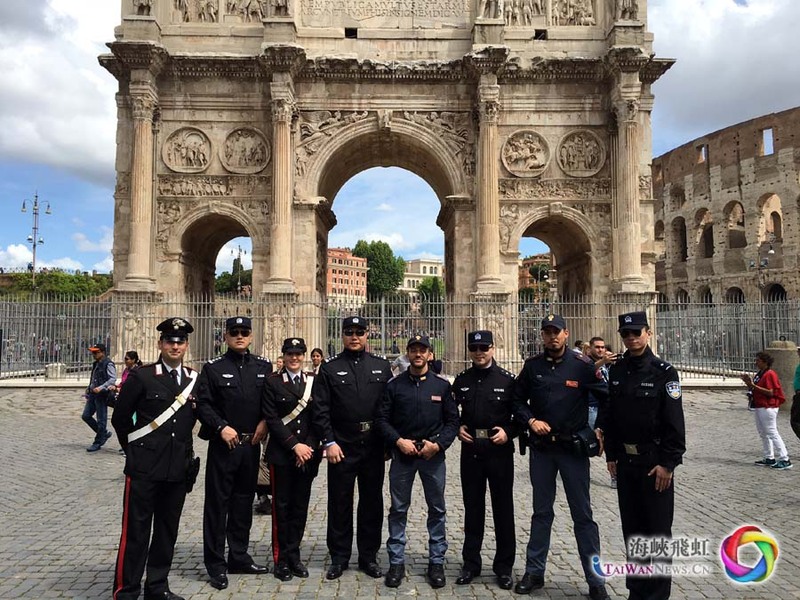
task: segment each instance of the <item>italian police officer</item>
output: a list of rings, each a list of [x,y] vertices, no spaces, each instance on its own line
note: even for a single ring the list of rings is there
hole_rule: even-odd
[[[383,484],[385,471],[383,442],[374,427],[375,415],[391,373],[389,362],[366,351],[368,321],[359,315],[343,319],[343,351],[321,365],[313,387],[312,417],[315,431],[325,446],[328,463],[328,516],[327,543],[331,561],[325,577],[330,580],[339,578],[348,567],[352,550],[354,489],[357,481],[359,491],[357,532],[358,568],[374,579],[382,577],[383,573],[377,561],[377,553],[380,546],[383,521]]]
[[[237,316],[226,319],[224,336],[228,351],[204,365],[197,385],[197,413],[202,424],[201,437],[209,440],[206,469],[203,524],[204,560],[211,587],[224,590],[228,585],[227,573],[260,574],[268,572],[267,567],[255,563],[249,553],[249,541],[252,522],[252,504],[257,483],[260,443],[266,436],[267,429],[262,410],[262,396],[267,376],[273,371],[268,359],[249,353],[249,347],[252,342],[252,323],[249,317]],[[225,539],[228,543],[227,561],[225,555]]]
[[[452,387],[455,399],[461,410],[458,438],[462,441],[460,464],[462,492],[464,505],[464,545],[462,550],[463,568],[455,584],[468,585],[481,571],[481,553],[486,513],[485,501],[487,482],[489,487],[496,540],[496,546],[493,567],[500,589],[511,589],[513,568],[516,550],[513,493],[514,471],[514,455],[513,438],[517,429],[512,420],[512,396],[514,375],[499,367],[494,359],[493,335],[491,331],[471,331],[466,339],[472,366],[456,376]]]
[[[311,392],[315,376],[313,372],[304,372],[302,368],[307,350],[305,341],[301,338],[287,338],[282,344],[283,368],[269,377],[262,397],[263,409],[270,435],[266,451],[267,460],[270,466],[270,478],[273,495],[272,553],[275,564],[274,577],[286,582],[296,576],[304,578],[310,575],[300,556],[300,546],[304,535],[313,480],[318,473],[322,453],[319,442],[311,426]]]
[[[183,318],[169,318],[158,324],[160,357],[157,362],[143,366],[131,372],[120,392],[111,421],[126,456],[122,528],[115,570],[113,600],[134,600],[139,597],[142,576],[147,568],[144,590],[145,600],[184,600],[169,590],[168,580],[185,496],[193,481],[190,474],[193,460],[192,429],[196,421],[191,400],[197,373],[181,363],[189,345],[188,338],[194,327]]]
[[[670,539],[674,508],[673,471],[681,463],[685,448],[685,430],[681,388],[677,371],[668,363],[655,356],[649,346],[650,333],[646,312],[631,312],[619,316],[619,332],[626,350],[622,358],[609,368],[609,401],[601,404],[596,426],[603,434],[608,470],[619,481],[617,490],[623,534],[629,554],[628,562],[650,562],[649,558],[630,553],[632,538]],[[630,600],[663,600],[670,597],[671,579],[667,576],[653,577],[627,577],[626,582]],[[661,557],[658,561],[669,564],[669,557]]]
[[[588,408],[590,391],[606,397],[605,385],[590,359],[584,355],[570,351],[566,345],[569,333],[563,316],[551,314],[542,320],[541,331],[545,351],[525,361],[523,368],[515,383],[513,392],[515,419],[526,425],[531,446],[530,459],[530,475],[533,491],[533,511],[530,537],[527,548],[525,574],[515,587],[517,593],[528,593],[543,586],[553,518],[557,475],[561,475],[573,522],[580,560],[592,600],[605,600],[609,598],[603,580],[592,570],[592,557],[600,555],[599,531],[592,514],[589,487],[590,477],[589,452],[578,453],[575,435],[588,430],[596,448],[599,442],[588,426]]]

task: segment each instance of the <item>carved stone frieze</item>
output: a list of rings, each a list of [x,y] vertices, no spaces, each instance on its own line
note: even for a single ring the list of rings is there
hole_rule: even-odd
[[[225,169],[233,173],[251,174],[260,172],[266,167],[270,159],[270,148],[265,136],[258,129],[244,127],[233,130],[227,137],[219,152],[220,159]]]
[[[215,23],[219,21],[219,0],[173,0],[172,18],[173,22],[179,23],[184,22]],[[255,0],[254,4],[259,4]]]
[[[582,180],[534,180],[512,179],[501,179],[499,183],[500,196],[504,199],[553,199],[558,198],[563,199],[580,198],[593,199],[598,198],[609,199],[611,195],[611,180],[607,178],[594,178]]]
[[[594,0],[552,0],[551,17],[551,25],[560,26],[593,26],[597,24],[595,19]]]
[[[503,252],[516,251],[516,248],[511,248],[511,235],[522,221],[526,221],[533,212],[541,209],[541,204],[525,203],[502,203],[500,209],[500,217],[499,224],[501,241],[500,246]],[[572,202],[567,206],[587,217],[594,223],[598,225],[597,229],[599,238],[595,247],[602,248],[609,248],[611,243],[609,231],[610,227],[604,226],[610,219],[611,208],[610,203],[580,202]],[[563,214],[565,207],[559,202],[553,202],[550,206],[549,216]]]
[[[506,0],[503,14],[504,22],[507,27],[529,27],[533,26],[533,18],[545,15],[545,0]]]
[[[432,130],[452,149],[456,157],[461,159],[462,167],[467,176],[474,176],[475,168],[474,145],[473,143],[474,137],[470,114],[445,111],[439,112],[434,111],[430,112],[404,111],[402,119],[423,126],[427,129]]]
[[[390,80],[394,81],[403,80],[461,80],[464,76],[464,66],[461,60],[441,61],[380,61],[369,59],[360,60],[356,58],[332,57],[320,57],[307,60],[305,66],[298,75],[299,79],[312,80],[326,79],[340,80]]]
[[[269,188],[271,178],[269,175],[263,176],[194,176],[162,175],[158,177],[157,192],[160,197],[217,197],[261,195],[266,194]]]
[[[157,222],[156,245],[160,248],[162,253],[166,251],[173,233],[173,227],[181,218],[184,214],[194,207],[197,201],[180,201],[174,200],[159,200],[157,203]]]
[[[263,222],[266,217],[271,213],[270,204],[265,198],[250,197],[252,198],[238,198],[233,201],[232,204],[251,217],[252,217],[255,222]]]
[[[598,135],[591,131],[583,129],[571,132],[564,136],[559,144],[557,155],[558,164],[564,172],[573,177],[590,177],[599,172],[606,162],[606,148]]]
[[[130,195],[130,188],[131,178],[129,172],[118,172],[116,182],[114,194],[115,197],[122,197]]]
[[[166,165],[173,171],[184,173],[198,173],[204,171],[208,166],[211,156],[212,149],[211,142],[207,135],[197,128],[191,127],[186,127],[173,132],[164,143],[162,150],[162,157]]]
[[[349,112],[333,111],[303,111],[299,113],[298,123],[299,139],[296,152],[296,175],[303,175],[310,160],[328,141],[337,132],[344,127],[363,120],[369,116],[368,111],[353,111]]]
[[[640,198],[645,199],[649,199],[653,197],[652,181],[652,177],[648,175],[639,175],[639,190]]]
[[[546,168],[550,160],[550,149],[544,137],[532,130],[520,130],[515,132],[506,140],[501,151],[501,159],[508,172],[517,176],[527,178],[539,176]]]

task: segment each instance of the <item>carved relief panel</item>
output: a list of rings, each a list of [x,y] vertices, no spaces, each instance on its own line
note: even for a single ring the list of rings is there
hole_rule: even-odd
[[[173,4],[172,11],[172,21],[176,23],[186,23],[190,22],[201,23],[215,23],[219,22],[219,0],[172,0]]]
[[[212,149],[211,142],[207,135],[200,130],[192,127],[185,127],[176,131],[169,136],[162,148],[162,157],[166,165],[175,172],[188,173],[198,173],[203,171],[208,167]]]
[[[270,149],[264,134],[253,128],[238,128],[229,134],[219,152],[220,159],[225,169],[233,173],[249,174],[258,173],[266,167],[270,159]]]
[[[594,0],[552,0],[551,17],[551,25],[560,26],[593,26],[597,24],[595,15]]]
[[[511,27],[530,27],[534,25],[534,19],[545,16],[546,7],[545,0],[505,0],[503,11],[503,18],[506,26]]]
[[[589,130],[580,130],[571,132],[564,136],[559,144],[557,154],[558,164],[564,172],[573,177],[590,177],[599,172],[605,163],[606,157],[606,151],[605,146],[599,137],[593,132]]]
[[[519,177],[537,177],[544,171],[550,160],[550,152],[549,147],[544,137],[532,130],[520,130],[513,133],[506,141],[501,151],[501,159],[506,169],[511,173]]]

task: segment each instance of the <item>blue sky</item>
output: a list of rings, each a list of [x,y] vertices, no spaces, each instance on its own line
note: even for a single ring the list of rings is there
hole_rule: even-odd
[[[97,55],[106,51],[104,44],[113,39],[113,29],[119,22],[118,0],[3,0],[0,4],[0,222],[0,267],[24,267],[31,259],[31,246],[25,242],[32,229],[32,212],[20,213],[22,200],[31,200],[37,191],[43,208],[49,201],[53,214],[40,216],[40,234],[46,242],[37,249],[37,265],[106,272],[112,268],[111,254],[113,217],[115,106],[116,81],[97,64]],[[800,69],[793,58],[800,56],[800,38],[795,31],[800,19],[800,2],[789,0],[649,0],[649,30],[654,32],[656,55],[679,60],[654,88],[657,98],[653,119],[653,151],[656,156],[699,135],[763,114],[800,105]],[[352,246],[360,238],[385,240],[404,258],[442,257],[444,236],[435,223],[440,204],[427,183],[397,168],[379,168],[360,173],[346,184],[333,203],[339,224],[331,233],[330,246]],[[230,270],[232,247],[249,247],[248,240],[232,240],[221,250],[217,268]],[[525,240],[519,250],[525,255],[546,249],[539,241]],[[249,251],[243,262],[249,268]]]

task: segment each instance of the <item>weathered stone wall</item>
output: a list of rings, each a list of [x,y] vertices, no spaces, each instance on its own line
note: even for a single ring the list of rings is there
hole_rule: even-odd
[[[783,112],[767,115],[697,138],[653,160],[654,194],[656,199],[655,228],[659,257],[657,287],[671,302],[680,298],[698,302],[710,299],[716,302],[767,299],[800,298],[800,275],[798,271],[798,252],[800,248],[800,219],[798,215],[800,159],[800,107]]]

